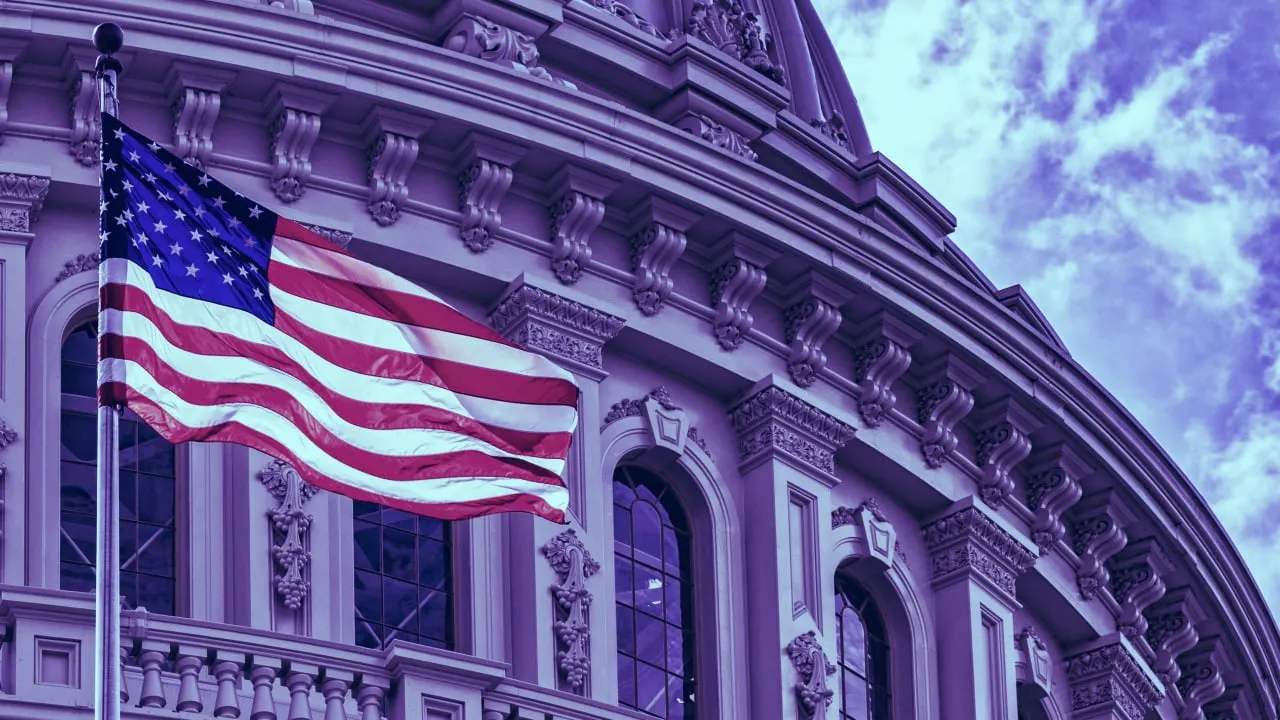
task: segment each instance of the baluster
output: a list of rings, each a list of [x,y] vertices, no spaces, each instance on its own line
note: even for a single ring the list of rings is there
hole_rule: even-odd
[[[312,720],[309,697],[315,678],[318,673],[318,668],[314,666],[295,663],[291,663],[289,672],[285,679],[285,683],[291,696],[288,716],[288,720]]]
[[[142,669],[143,676],[138,707],[151,708],[165,708],[166,701],[161,680],[161,668],[163,663],[170,651],[170,646],[166,643],[145,640],[142,644],[142,651],[139,656],[139,663]]]
[[[243,654],[219,650],[216,654],[216,659],[212,667],[212,673],[217,681],[218,687],[214,710],[214,717],[221,718],[238,718],[241,713],[239,705],[238,690],[245,658]]]
[[[254,688],[250,720],[277,720],[272,693],[272,686],[279,671],[280,665],[279,661],[255,658],[253,667],[249,674]]]
[[[121,643],[120,656],[120,697],[122,706],[127,703],[130,697],[128,691],[126,677],[126,670],[130,653],[131,642],[126,641]]]
[[[325,669],[326,680],[321,684],[321,691],[324,695],[325,709],[324,720],[346,720],[344,701],[353,679],[351,674],[342,671]]]
[[[369,679],[364,679],[361,684],[358,694],[358,702],[361,720],[383,720],[384,703],[386,689],[377,685],[369,684]]]
[[[177,700],[175,707],[176,712],[197,713],[203,711],[203,705],[200,695],[198,683],[198,675],[204,664],[205,651],[192,646],[179,646],[176,667],[179,677],[179,687]]]

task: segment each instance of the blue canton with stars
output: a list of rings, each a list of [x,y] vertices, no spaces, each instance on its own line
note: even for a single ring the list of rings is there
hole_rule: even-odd
[[[277,216],[180,159],[154,141],[134,131],[115,118],[103,112],[102,187],[100,249],[102,258],[125,258],[146,270],[159,290],[247,312],[270,324],[275,314],[268,290],[268,268]]]

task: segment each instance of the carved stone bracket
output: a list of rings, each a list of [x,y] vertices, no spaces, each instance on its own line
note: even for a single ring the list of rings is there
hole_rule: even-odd
[[[975,578],[983,580],[1013,604],[1016,600],[1016,579],[1034,565],[1037,556],[980,507],[967,500],[965,505],[956,511],[925,526],[923,530],[926,545],[932,557],[932,577],[935,588],[965,578]]]
[[[70,116],[69,152],[78,163],[87,166],[96,166],[100,159],[100,141],[101,129],[99,88],[94,74],[95,54],[76,48],[69,48],[62,62],[67,82]]]
[[[1144,610],[1162,598],[1167,590],[1162,577],[1175,568],[1155,539],[1149,538],[1130,543],[1109,562],[1109,584],[1111,592],[1120,607],[1117,628],[1130,642],[1143,649],[1146,645],[1145,634],[1149,623],[1143,614]]]
[[[512,166],[524,155],[524,149],[511,143],[470,133],[463,142],[457,170],[460,214],[459,234],[467,248],[474,253],[482,253],[491,247],[501,226],[500,206],[513,180]]]
[[[814,119],[809,123],[837,146],[846,150],[850,149],[849,138],[845,130],[845,120],[839,112],[832,114],[827,120]]]
[[[100,252],[95,252],[87,254],[79,254],[72,260],[66,261],[63,268],[55,278],[55,282],[60,282],[80,273],[95,270],[99,267],[101,260]]]
[[[660,386],[638,399],[625,399],[613,404],[603,420],[602,429],[612,423],[625,417],[643,416],[648,418],[655,446],[666,447],[677,454],[683,453],[686,441],[692,441],[704,451],[710,454],[704,439],[698,436],[697,428],[692,425],[683,409],[675,404],[665,387]]]
[[[15,62],[25,49],[28,42],[26,38],[18,38],[0,38],[0,145],[4,140],[4,133],[7,128],[9,117],[9,100]]]
[[[714,146],[753,162],[758,160],[758,155],[752,150],[746,137],[739,133],[717,122],[709,116],[701,114],[688,114],[675,123],[677,127],[698,137]]]
[[[569,528],[543,545],[542,550],[558,577],[558,582],[550,587],[557,604],[555,628],[561,647],[557,654],[560,670],[568,684],[575,690],[580,690],[590,673],[588,610],[593,596],[586,588],[585,581],[599,571],[600,567],[573,530]]]
[[[918,374],[919,380],[917,419],[923,430],[920,442],[921,451],[927,465],[932,468],[940,468],[958,445],[955,429],[974,407],[973,390],[984,381],[984,377],[954,354],[948,351],[922,368]]]
[[[233,72],[176,61],[172,65],[166,80],[167,96],[174,114],[174,154],[195,168],[203,168],[211,155],[213,147],[212,134],[221,106],[221,94],[237,75]]]
[[[652,316],[658,313],[672,293],[674,284],[670,272],[686,248],[687,242],[685,233],[698,218],[692,213],[670,202],[652,196],[633,212],[632,225],[637,229],[631,234],[630,245],[631,268],[634,274],[633,297],[637,306],[645,316]]]
[[[1080,480],[1092,472],[1092,468],[1071,449],[1060,443],[1037,454],[1035,461],[1027,475],[1028,500],[1027,505],[1035,514],[1032,524],[1032,539],[1041,549],[1042,554],[1065,537],[1066,529],[1062,517],[1082,496]]]
[[[835,674],[837,668],[829,662],[825,653],[817,639],[815,631],[808,631],[792,640],[786,647],[786,651],[800,678],[795,687],[802,713],[805,718],[825,717],[826,712],[833,699],[834,691],[828,688],[826,678]]]
[[[430,121],[385,107],[376,107],[368,116],[364,125],[364,132],[367,162],[367,179],[369,190],[366,206],[372,218],[381,226],[390,226],[399,219],[403,204],[408,198],[408,176],[418,156],[419,148],[418,139],[430,125]]]
[[[1086,498],[1074,508],[1074,520],[1071,524],[1071,541],[1073,550],[1080,559],[1076,574],[1081,597],[1085,600],[1092,600],[1101,589],[1109,586],[1110,573],[1106,563],[1127,544],[1128,539],[1123,527],[1131,518],[1120,499],[1109,489]]]
[[[46,198],[50,187],[50,178],[41,176],[11,173],[0,173],[0,231],[20,233],[28,233],[36,220]]]
[[[739,442],[739,467],[745,469],[775,457],[831,486],[837,483],[834,453],[854,438],[855,429],[775,384],[771,376],[754,386],[730,411],[732,423]]]
[[[539,53],[534,38],[483,17],[467,15],[457,21],[446,37],[443,47],[449,50],[524,72],[535,78],[550,82],[557,82],[545,68],[539,67]],[[571,83],[557,81],[569,87],[574,87]]]
[[[974,420],[978,431],[975,436],[976,463],[981,472],[979,479],[979,494],[982,500],[993,507],[1000,507],[1014,489],[1013,468],[1030,454],[1031,449],[1030,434],[1041,426],[1039,421],[1016,400],[1007,396],[984,411],[981,417]]]
[[[733,0],[694,0],[685,29],[687,34],[709,43],[759,73],[779,84],[785,84],[785,77],[776,46],[770,36],[764,32],[758,16],[745,10],[742,4]]]
[[[892,566],[898,549],[895,529],[874,499],[869,497],[855,509],[844,506],[837,507],[832,513],[832,529],[848,526],[852,528],[856,539],[860,542],[864,558],[874,559],[887,568]]]
[[[1195,647],[1201,638],[1196,626],[1205,620],[1206,614],[1197,601],[1190,587],[1184,587],[1168,592],[1161,601],[1149,607],[1145,613],[1148,623],[1145,635],[1148,646],[1156,653],[1151,667],[1165,686],[1176,686],[1181,676],[1181,669],[1177,662],[1178,657]]]
[[[669,36],[659,30],[651,23],[645,19],[620,0],[591,0],[593,6],[620,19],[630,25],[647,34],[664,41],[669,41]]]
[[[1229,686],[1221,697],[1211,702],[1207,703],[1203,709],[1205,720],[1245,720],[1249,718],[1262,717],[1250,709],[1247,697],[1247,689],[1244,684]]]
[[[321,129],[321,116],[333,102],[334,95],[281,83],[272,88],[270,103],[270,151],[272,164],[270,182],[272,190],[281,201],[291,203],[302,197],[311,173],[310,154]]]
[[[281,573],[276,576],[276,592],[280,595],[285,606],[293,610],[299,609],[309,590],[310,583],[304,572],[311,555],[306,546],[306,534],[313,519],[302,507],[317,491],[315,487],[301,479],[292,467],[280,460],[272,460],[258,472],[258,477],[277,501],[277,505],[267,513],[274,527],[273,555]]]
[[[319,235],[330,242],[344,249],[348,248],[350,243],[353,239],[353,233],[347,231],[334,229],[316,225],[303,223],[303,226]]]
[[[1180,720],[1188,720],[1202,717],[1205,705],[1219,698],[1225,693],[1226,685],[1223,676],[1227,661],[1225,651],[1218,637],[1203,639],[1191,650],[1179,657],[1177,663],[1180,669],[1180,676],[1176,684],[1179,695],[1183,702],[1183,709],[1179,716]]]
[[[1112,634],[1110,643],[1066,658],[1068,680],[1071,688],[1071,709],[1074,717],[1105,717],[1117,720],[1142,720],[1163,698],[1163,692],[1147,674],[1138,658],[1127,643]]]
[[[556,276],[562,283],[573,284],[580,280],[584,269],[593,255],[589,240],[604,218],[605,210],[604,200],[618,187],[618,182],[581,168],[565,164],[549,182],[554,200],[551,206],[551,266]]]
[[[513,284],[489,316],[490,323],[501,334],[510,340],[549,357],[575,372],[599,380],[607,376],[603,368],[602,351],[604,345],[619,333],[625,324],[624,320],[561,296],[525,283],[522,275]]]
[[[750,312],[750,306],[763,290],[767,281],[766,267],[780,256],[779,252],[737,231],[733,231],[720,240],[712,251],[714,269],[711,274],[711,301],[715,314],[713,321],[713,333],[722,350],[731,351],[740,347],[755,321]]]
[[[811,386],[825,367],[828,359],[822,347],[839,328],[843,319],[839,308],[852,297],[852,292],[832,279],[814,270],[809,270],[784,292],[785,342],[790,346],[788,370],[794,382],[803,387]]]
[[[1051,691],[1053,672],[1052,661],[1047,644],[1033,627],[1028,626],[1015,636],[1017,655],[1016,667],[1018,683],[1036,688],[1041,697],[1047,696]]]
[[[884,419],[895,407],[897,400],[893,385],[907,370],[912,360],[908,349],[923,337],[920,333],[884,311],[879,311],[853,333],[854,359],[853,379],[858,385],[859,394],[858,405],[859,414],[868,427],[875,428],[880,426]]]

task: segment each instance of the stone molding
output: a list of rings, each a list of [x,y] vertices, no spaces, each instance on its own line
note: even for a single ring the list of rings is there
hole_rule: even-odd
[[[747,11],[742,4],[731,0],[693,0],[684,32],[712,45],[764,76],[781,85],[786,85],[782,65],[772,38],[764,31],[756,14]]]
[[[235,72],[183,62],[174,62],[165,81],[166,93],[174,114],[173,127],[174,155],[196,168],[203,168],[212,154],[213,144],[212,135],[221,107],[221,94],[237,76]]]
[[[1028,457],[1033,447],[1028,436],[1042,425],[1023,405],[1011,397],[1006,396],[985,409],[979,418],[975,418],[975,424],[978,429],[974,437],[976,463],[981,473],[978,481],[980,498],[993,508],[1000,508],[1015,489],[1015,481],[1012,474],[1014,467]]]
[[[673,124],[678,127],[708,143],[716,147],[753,162],[758,161],[758,156],[751,148],[748,139],[741,134],[717,122],[712,118],[703,114],[692,113],[684,116]]]
[[[827,657],[818,640],[814,631],[811,630],[794,638],[785,649],[800,679],[794,686],[803,718],[816,718],[825,717],[828,707],[833,702],[834,691],[828,688],[826,678],[836,673],[837,668],[828,661]]]
[[[635,276],[632,292],[635,303],[644,315],[651,317],[659,313],[674,290],[674,282],[669,274],[687,246],[686,230],[698,219],[696,215],[668,201],[651,195],[632,215],[634,231],[630,237],[630,251],[631,269]]]
[[[722,350],[731,351],[741,346],[755,322],[749,306],[762,292],[767,282],[766,267],[782,254],[743,233],[732,231],[717,242],[712,251],[711,302],[714,313],[711,329]]]
[[[839,308],[852,297],[852,292],[834,280],[814,269],[809,269],[784,292],[784,340],[789,347],[788,370],[793,381],[802,388],[812,386],[826,366],[827,358],[822,348],[840,327],[843,317]]]
[[[1043,696],[1048,696],[1051,692],[1053,673],[1053,665],[1048,646],[1035,628],[1028,626],[1015,636],[1015,644],[1018,655],[1016,665],[1019,683],[1036,687]]]
[[[600,566],[590,555],[585,546],[573,529],[568,529],[555,536],[542,547],[542,552],[558,576],[558,582],[550,587],[558,609],[554,627],[561,647],[556,653],[560,672],[573,690],[581,691],[590,674],[589,637],[589,608],[593,596],[584,582],[600,570]]]
[[[321,115],[332,105],[335,96],[286,83],[279,83],[271,90],[268,117],[272,118],[270,125],[270,153],[272,164],[269,183],[273,192],[282,202],[292,203],[303,197],[312,169],[310,156],[322,125]]]
[[[855,538],[862,547],[862,557],[874,559],[886,568],[892,567],[899,548],[895,529],[874,498],[868,498],[855,508],[840,506],[832,510],[832,529],[837,530],[842,527],[851,527]]]
[[[277,505],[266,512],[274,527],[272,553],[280,574],[275,575],[275,589],[286,608],[299,610],[310,589],[310,581],[306,573],[311,554],[307,547],[307,534],[314,518],[302,509],[308,500],[317,493],[317,489],[302,479],[289,464],[274,458],[257,472],[258,478],[277,501]]]
[[[603,367],[603,346],[623,329],[625,320],[527,283],[522,274],[512,285],[489,316],[490,323],[499,333],[510,340],[549,357],[573,371],[598,380],[608,376]]]
[[[375,106],[366,118],[363,128],[367,162],[367,181],[368,185],[367,208],[372,218],[382,227],[393,225],[399,218],[409,194],[407,180],[419,154],[419,137],[425,133],[431,122],[418,116],[382,106]]]
[[[1091,600],[1103,589],[1109,588],[1110,572],[1108,561],[1124,548],[1129,539],[1123,528],[1130,517],[1121,499],[1110,489],[1090,496],[1076,506],[1073,514],[1075,519],[1071,524],[1071,547],[1080,560],[1076,573],[1077,583],[1082,599]]]
[[[954,430],[974,407],[973,390],[986,379],[953,353],[947,352],[922,368],[918,375],[920,379],[917,395],[917,419],[923,428],[920,443],[921,452],[928,467],[938,469],[955,451],[959,441]]]
[[[836,482],[834,453],[854,438],[855,429],[776,384],[771,376],[754,386],[742,400],[736,403],[729,413],[739,444],[739,467],[745,469],[775,457],[832,487]]]
[[[1196,626],[1204,621],[1206,616],[1190,587],[1182,587],[1168,592],[1159,602],[1152,605],[1144,613],[1148,620],[1145,638],[1154,655],[1151,667],[1164,686],[1176,686],[1181,676],[1181,668],[1177,661],[1180,656],[1195,647],[1200,640],[1200,634]]]
[[[1139,659],[1128,643],[1113,635],[1108,643],[1066,658],[1067,675],[1071,690],[1071,710],[1074,718],[1103,718],[1118,720],[1142,720],[1163,698],[1163,692],[1147,674]]]
[[[851,335],[856,339],[852,342],[854,359],[853,380],[858,386],[858,412],[864,423],[871,428],[877,428],[896,407],[897,398],[892,386],[908,369],[912,360],[909,348],[921,340],[923,335],[887,312],[879,311]]]
[[[603,220],[605,213],[605,199],[618,187],[619,182],[567,163],[559,169],[548,185],[554,200],[550,206],[551,267],[558,280],[565,284],[573,284],[580,280],[583,272],[592,257],[591,237]]]
[[[923,529],[925,544],[932,557],[932,580],[935,588],[975,576],[989,583],[1012,607],[1016,605],[1016,580],[1033,566],[1037,556],[969,498],[964,506],[948,515],[926,525]]]
[[[602,421],[601,429],[625,417],[648,417],[655,445],[669,448],[678,455],[684,452],[686,441],[691,441],[698,445],[710,458],[710,452],[704,439],[700,437],[696,427],[691,424],[684,409],[675,404],[664,386],[659,386],[641,398],[635,399],[625,398],[612,405]]]
[[[1066,536],[1066,526],[1062,519],[1064,514],[1081,499],[1083,494],[1080,481],[1094,470],[1083,459],[1063,443],[1058,443],[1036,454],[1027,477],[1027,507],[1035,514],[1031,523],[1032,539],[1044,554]]]
[[[51,182],[50,177],[9,172],[0,173],[0,231],[20,233],[29,233],[37,219],[50,188]]]
[[[11,445],[17,442],[19,435],[18,431],[7,423],[6,419],[0,418],[0,450],[4,450]],[[7,468],[6,463],[0,462],[0,480],[4,479]],[[0,508],[4,505],[0,500]]]
[[[1109,585],[1111,593],[1119,605],[1117,628],[1132,644],[1146,650],[1145,634],[1148,623],[1144,613],[1145,609],[1161,599],[1167,591],[1162,577],[1174,570],[1173,564],[1153,537],[1130,543],[1109,562]]]
[[[524,149],[512,143],[470,132],[461,144],[462,149],[456,170],[460,213],[459,236],[472,253],[482,253],[491,247],[501,226],[500,206],[514,178],[512,167],[524,155]]]

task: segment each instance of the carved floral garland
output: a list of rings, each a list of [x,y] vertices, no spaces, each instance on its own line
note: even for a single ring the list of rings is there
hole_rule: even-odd
[[[542,547],[542,551],[559,577],[559,582],[551,587],[557,603],[557,618],[554,626],[562,648],[557,654],[561,671],[574,691],[581,689],[590,673],[588,609],[592,599],[590,591],[586,589],[585,580],[599,571],[600,566],[590,555],[574,530],[570,529],[559,534]]]
[[[272,460],[257,475],[278,503],[276,507],[269,509],[267,513],[277,534],[283,537],[283,543],[273,544],[273,555],[283,574],[276,576],[276,591],[282,596],[285,606],[293,610],[299,609],[309,590],[309,581],[303,574],[311,555],[304,544],[304,537],[313,519],[302,507],[318,491],[315,487],[301,479],[292,467],[280,460]]]

